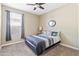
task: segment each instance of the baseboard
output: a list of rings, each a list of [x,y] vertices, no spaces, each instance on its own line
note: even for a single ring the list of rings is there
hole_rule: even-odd
[[[25,41],[23,40],[21,41],[16,42],[5,44],[1,45],[1,47],[7,46],[10,45],[20,43]]]
[[[74,47],[66,44],[60,43],[60,45],[70,48],[75,49],[73,50],[78,50],[79,52],[79,48]]]

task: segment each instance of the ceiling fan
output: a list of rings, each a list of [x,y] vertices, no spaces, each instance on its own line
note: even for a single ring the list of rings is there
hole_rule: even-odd
[[[33,11],[34,9],[35,11],[38,7],[39,8],[43,10],[44,10],[44,7],[42,5],[46,3],[36,3],[34,4],[28,4],[26,5],[30,5],[34,7]]]

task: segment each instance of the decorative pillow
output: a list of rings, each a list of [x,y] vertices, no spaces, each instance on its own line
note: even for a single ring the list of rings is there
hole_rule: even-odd
[[[42,34],[47,35],[47,32],[46,31],[42,31]]]
[[[47,35],[50,36],[51,36],[51,31],[47,31]]]
[[[53,32],[52,31],[51,36],[57,36],[58,34],[58,32]]]

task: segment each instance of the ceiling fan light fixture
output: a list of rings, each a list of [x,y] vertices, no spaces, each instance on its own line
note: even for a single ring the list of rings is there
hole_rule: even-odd
[[[34,4],[26,4],[29,5],[35,6],[34,7],[33,11],[34,10],[38,9],[36,8],[44,9],[44,7],[40,5],[46,4],[44,3],[36,3]]]

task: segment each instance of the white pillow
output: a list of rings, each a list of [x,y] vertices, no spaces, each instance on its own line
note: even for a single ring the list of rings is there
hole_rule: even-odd
[[[47,35],[47,32],[45,31],[43,31],[42,34]]]
[[[51,31],[47,31],[47,36],[51,36]]]

